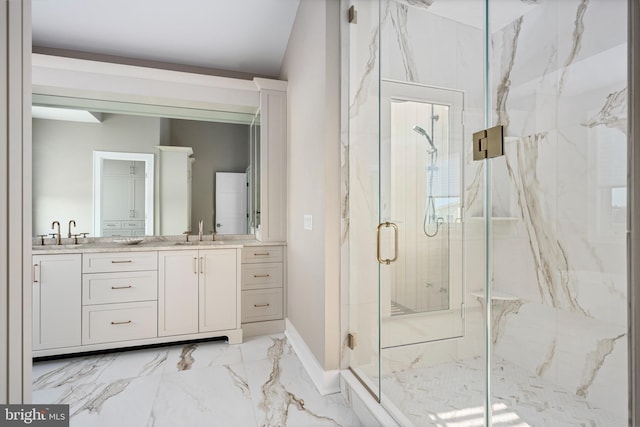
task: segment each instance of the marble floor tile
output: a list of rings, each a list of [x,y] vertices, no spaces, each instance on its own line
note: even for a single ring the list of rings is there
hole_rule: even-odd
[[[206,368],[233,364],[242,362],[242,355],[240,345],[231,345],[218,341],[208,342],[189,343],[181,345],[169,347],[168,352],[168,356],[165,371],[167,373]]]
[[[258,418],[258,425],[265,426],[360,426],[359,422],[341,394],[325,396],[320,396],[308,375],[284,338],[271,337],[271,344],[266,353],[268,357],[264,359],[245,362],[249,387]]]
[[[230,345],[223,341],[209,341],[64,359],[36,362],[33,369],[34,403],[66,403],[70,405],[71,427],[165,427],[196,427],[200,426],[263,427],[360,426],[360,422],[341,394],[320,396],[283,334],[248,338],[243,344]]]
[[[106,354],[102,355],[89,357],[80,357],[38,362],[33,364],[33,390],[51,389],[69,384],[75,385],[95,382],[102,373],[104,369],[108,368],[114,361],[117,356],[114,354]]]
[[[484,389],[483,358],[474,358],[385,374],[382,379],[383,400],[397,407],[418,427],[431,427],[443,425],[483,425]],[[494,357],[492,372],[492,389],[493,425],[529,427],[609,426],[614,427],[626,425],[625,414],[617,414],[595,407],[583,398],[537,376],[530,374],[519,366]]]
[[[203,426],[213,425],[218,426],[249,426],[256,425],[253,407],[244,375],[244,369],[241,363],[233,365],[216,366],[206,369],[188,370],[180,372],[166,373],[163,377],[155,399],[148,427]]]
[[[134,427],[146,425],[150,416],[153,404],[162,376],[159,374],[144,377],[121,379],[108,383],[95,382],[91,383],[69,384],[52,389],[37,391],[33,393],[34,403],[70,404],[70,427],[83,427],[87,426],[104,427],[118,426],[123,427]]]

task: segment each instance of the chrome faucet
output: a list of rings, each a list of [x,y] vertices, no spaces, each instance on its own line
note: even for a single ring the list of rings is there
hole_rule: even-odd
[[[60,223],[57,221],[53,221],[52,225],[52,229],[55,230],[55,226],[57,225],[57,233],[56,233],[52,235],[56,238],[56,245],[61,245],[61,240]]]
[[[202,241],[203,239],[203,220],[200,220],[199,223],[199,241]]]
[[[68,238],[70,238],[72,237],[71,228],[72,223],[74,228],[75,226],[76,228],[76,224],[75,220],[70,220],[68,226]]]

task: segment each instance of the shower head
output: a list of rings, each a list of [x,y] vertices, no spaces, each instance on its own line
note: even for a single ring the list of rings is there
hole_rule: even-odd
[[[425,130],[421,127],[417,125],[414,125],[412,129],[412,130],[421,135],[425,137],[431,146],[433,151],[437,151],[437,150],[431,138]]]

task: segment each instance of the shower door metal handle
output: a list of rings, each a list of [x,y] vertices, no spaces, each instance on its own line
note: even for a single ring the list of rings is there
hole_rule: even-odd
[[[398,228],[396,224],[387,221],[379,224],[377,228],[377,259],[380,264],[388,265],[397,260],[398,256]],[[384,228],[393,228],[394,234],[394,254],[393,258],[389,259],[385,259],[381,258],[381,243],[380,239],[381,233],[381,229]]]

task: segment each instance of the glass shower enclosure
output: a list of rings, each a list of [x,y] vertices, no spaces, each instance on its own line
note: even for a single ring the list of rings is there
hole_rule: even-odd
[[[628,413],[626,203],[626,170],[627,0],[455,0],[349,0],[358,16],[342,33],[348,67],[348,242],[346,246],[348,309],[345,331],[350,337],[344,361],[371,394],[403,425],[430,426],[523,426],[626,425]],[[473,161],[473,132],[502,125],[504,155]]]

